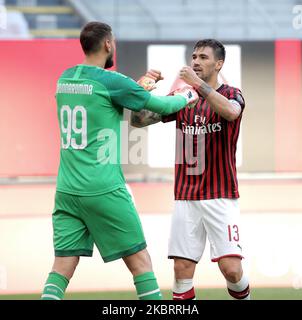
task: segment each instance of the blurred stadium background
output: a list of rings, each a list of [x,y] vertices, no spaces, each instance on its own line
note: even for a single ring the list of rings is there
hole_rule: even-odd
[[[288,0],[166,0],[0,0],[0,138],[0,299],[15,298],[37,298],[53,261],[51,218],[59,156],[59,139],[54,96],[56,81],[62,70],[80,62],[83,58],[78,39],[81,27],[88,21],[97,20],[109,23],[113,28],[117,42],[116,70],[137,79],[150,67],[161,69],[166,79],[157,89],[158,93],[166,93],[179,68],[187,63],[194,43],[201,38],[217,38],[227,46],[227,58],[222,72],[223,80],[242,89],[246,102],[237,154],[242,222],[242,236],[246,258],[244,262],[256,299],[302,299],[302,200],[302,103],[301,78],[302,1]],[[164,290],[171,288],[173,280],[173,263],[166,258],[170,216],[173,209],[173,184],[174,126],[158,124],[146,129],[135,129],[123,122],[123,167],[128,184],[131,189],[142,221],[159,284]],[[105,265],[96,250],[92,259],[83,258],[69,287],[69,298],[83,298],[115,299],[134,298],[132,280],[121,260]],[[208,247],[205,256],[197,268],[195,282],[202,298],[227,299],[224,280],[216,265],[210,262]],[[129,120],[129,112],[125,112],[125,121]],[[37,294],[17,296],[11,294]]]

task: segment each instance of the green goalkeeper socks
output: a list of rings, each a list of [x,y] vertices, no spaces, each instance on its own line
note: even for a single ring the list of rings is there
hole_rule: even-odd
[[[161,300],[162,296],[156,280],[155,276],[153,272],[148,272],[141,274],[134,277],[134,283],[136,287],[138,298],[141,300]],[[55,272],[51,272],[48,277],[44,287],[44,290],[41,297],[42,300],[59,300],[63,299],[65,291],[67,287],[69,282],[67,278]]]
[[[153,272],[147,272],[142,274],[141,274],[134,277],[134,284],[135,284],[138,297],[141,300],[162,300],[162,296],[160,290],[158,286],[157,281]]]
[[[41,300],[62,300],[64,296],[65,291],[68,285],[69,281],[66,277],[55,272],[50,272],[44,287],[44,290],[41,297]]]

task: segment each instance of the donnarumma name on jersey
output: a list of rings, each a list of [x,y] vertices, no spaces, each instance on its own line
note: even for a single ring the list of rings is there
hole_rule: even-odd
[[[60,83],[58,84],[57,85],[57,89],[56,93],[78,94],[81,94],[92,95],[93,91],[93,85],[83,84],[64,83]]]

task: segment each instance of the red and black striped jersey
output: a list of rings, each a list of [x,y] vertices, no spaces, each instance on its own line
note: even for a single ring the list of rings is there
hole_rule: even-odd
[[[165,122],[176,120],[176,146],[175,169],[175,180],[174,191],[176,200],[202,200],[218,198],[239,198],[236,164],[236,150],[239,133],[242,114],[234,121],[228,121],[213,111],[205,98],[201,97],[194,108],[185,108],[174,114],[163,117],[162,121]],[[240,105],[243,111],[245,105],[243,97],[239,89],[223,84],[216,91],[230,100],[236,100]]]

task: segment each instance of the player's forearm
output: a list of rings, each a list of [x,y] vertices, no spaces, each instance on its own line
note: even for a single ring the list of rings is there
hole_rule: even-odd
[[[135,127],[143,127],[160,122],[161,120],[161,115],[150,111],[148,110],[143,109],[142,111],[136,112],[132,111],[131,114],[131,125]]]
[[[172,96],[152,96],[151,94],[151,96],[145,107],[145,109],[157,113],[161,115],[168,115],[177,112],[183,108],[187,105],[187,103],[186,99],[182,96],[178,95]]]
[[[198,99],[198,94],[191,88],[184,88],[181,90],[175,91],[174,96],[153,96],[151,95],[148,101],[143,108],[148,110],[142,110],[139,112],[132,112],[131,117],[131,124],[137,127],[141,127],[155,123],[161,121],[161,115],[167,115],[175,113],[184,108],[186,105],[191,106],[195,104]]]
[[[233,107],[233,106],[228,99],[219,93],[210,86],[206,83],[206,82],[202,81],[198,84],[195,84],[194,87],[196,91],[206,99],[210,106],[216,113],[220,115],[224,118],[229,121],[234,121],[240,114],[240,109]]]

